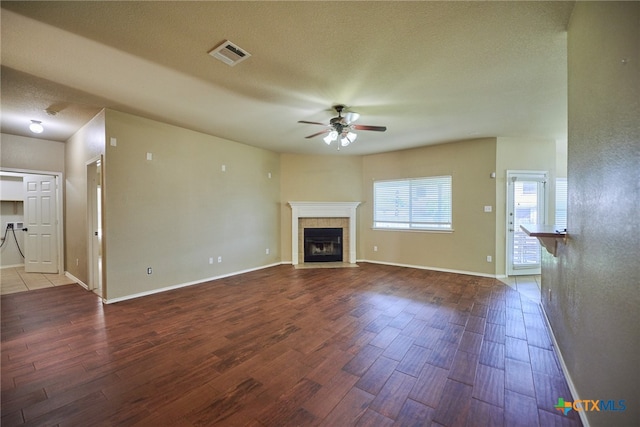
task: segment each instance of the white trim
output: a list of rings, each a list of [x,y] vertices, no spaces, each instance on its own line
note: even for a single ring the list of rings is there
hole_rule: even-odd
[[[451,234],[456,230],[452,229],[423,229],[407,228],[375,227],[371,227],[371,231],[382,231],[405,232],[431,233]]]
[[[0,266],[0,270],[4,269],[13,268],[17,268],[24,267],[24,264],[16,264],[14,265]]]
[[[570,390],[572,400],[575,401],[580,400],[577,390],[572,380],[568,369],[563,357],[552,327],[543,305],[544,304],[540,303],[540,307],[547,326],[552,340],[555,352],[558,358],[564,375],[567,381],[568,386]],[[586,411],[577,411],[579,414],[582,423],[584,427],[589,427],[590,425],[586,415]]]
[[[379,261],[370,260],[362,259],[357,262],[365,262],[374,264],[378,264],[410,268],[435,271],[451,273],[491,278],[497,278],[496,274],[489,274],[469,271],[449,269],[427,266],[416,265],[396,263]]]
[[[298,228],[299,218],[309,217],[316,218],[338,217],[341,218],[345,217],[349,218],[349,258],[348,262],[352,264],[356,262],[356,209],[361,202],[301,202],[291,201],[288,202],[292,209],[292,264],[296,266],[299,262],[298,251]]]
[[[537,269],[527,267],[523,267],[519,269],[513,267],[513,241],[511,241],[510,229],[515,227],[510,222],[510,209],[513,203],[512,184],[516,181],[518,176],[528,176],[530,180],[540,182],[543,186],[543,197],[541,202],[538,194],[538,210],[542,202],[541,224],[547,224],[549,199],[549,192],[546,184],[549,179],[549,171],[531,170],[511,170],[507,169],[505,176],[505,220],[504,224],[505,236],[505,273],[507,276],[530,275],[541,275],[541,262]],[[541,180],[534,179],[542,177]]]
[[[93,235],[95,230],[91,228],[93,220],[92,214],[96,213],[90,205],[90,189],[88,171],[89,166],[100,161],[101,169],[104,164],[103,154],[100,154],[85,162],[84,176],[85,180],[86,188],[85,203],[86,201],[87,247],[86,257],[87,269],[87,282],[93,287],[89,290],[95,291],[98,287],[97,284],[92,282],[95,275],[93,259],[98,258],[99,254],[94,254],[93,245]],[[104,283],[102,283],[100,287],[100,294],[104,295]],[[106,253],[102,244],[103,240],[101,235],[100,238],[102,253]],[[102,177],[99,184],[103,190],[103,182]],[[103,231],[102,223],[100,224],[101,234]],[[98,278],[98,283],[105,282],[99,278]],[[103,173],[101,170],[101,178]]]
[[[72,280],[87,290],[89,290],[89,288],[87,284],[86,284],[76,277],[69,272],[65,270],[64,275]]]
[[[146,296],[195,285],[201,284],[220,279],[263,269],[281,265],[282,263],[279,262],[271,264],[257,267],[238,271],[230,273],[212,277],[170,286],[125,296],[109,299],[103,299],[104,304],[110,304]]]

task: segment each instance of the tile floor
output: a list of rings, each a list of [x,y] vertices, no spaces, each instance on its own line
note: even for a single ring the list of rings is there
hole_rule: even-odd
[[[0,294],[4,295],[9,294],[50,287],[66,285],[75,283],[74,281],[63,274],[54,274],[26,273],[23,266],[14,268],[5,268],[0,270]]]
[[[521,294],[538,303],[541,301],[541,275],[535,275],[533,276],[511,276],[499,279],[501,281],[517,291]]]

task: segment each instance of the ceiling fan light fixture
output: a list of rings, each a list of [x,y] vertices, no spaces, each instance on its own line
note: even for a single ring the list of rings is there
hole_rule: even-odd
[[[349,132],[341,138],[341,145],[344,147],[348,146],[348,145],[356,140],[357,136],[357,134],[352,132]]]
[[[324,142],[328,145],[332,144],[330,143],[336,140],[338,136],[338,133],[334,130],[335,131],[331,131],[328,135],[323,138]]]
[[[315,125],[325,126],[325,130],[306,136],[307,139],[316,137],[320,135],[324,135],[323,140],[328,146],[334,141],[339,141],[338,150],[342,147],[346,147],[352,143],[357,139],[357,134],[353,131],[357,130],[385,132],[386,126],[358,125],[352,123],[359,118],[360,114],[352,112],[346,112],[345,116],[341,116],[345,106],[343,105],[335,105],[334,108],[339,116],[331,118],[328,124],[313,121],[299,120],[298,123],[310,124]]]
[[[360,116],[360,114],[353,112],[347,112],[345,115],[345,120],[349,123],[355,122]]]
[[[31,120],[31,124],[29,126],[29,130],[30,128],[31,132],[38,134],[42,133],[44,131],[44,127],[42,125],[40,121],[35,120]]]

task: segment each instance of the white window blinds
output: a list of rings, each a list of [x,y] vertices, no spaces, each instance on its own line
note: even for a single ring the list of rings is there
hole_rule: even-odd
[[[557,230],[565,230],[567,227],[567,178],[557,178],[556,181],[555,220],[555,226]]]
[[[398,180],[380,181],[374,182],[374,228],[430,230],[452,230],[452,176],[430,177]]]

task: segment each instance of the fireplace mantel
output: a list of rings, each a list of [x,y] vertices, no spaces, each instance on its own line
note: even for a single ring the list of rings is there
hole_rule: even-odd
[[[302,202],[290,201],[289,204],[292,209],[292,264],[296,266],[299,262],[298,249],[299,218],[317,218],[338,217],[349,218],[349,263],[356,263],[356,209],[361,202]]]

